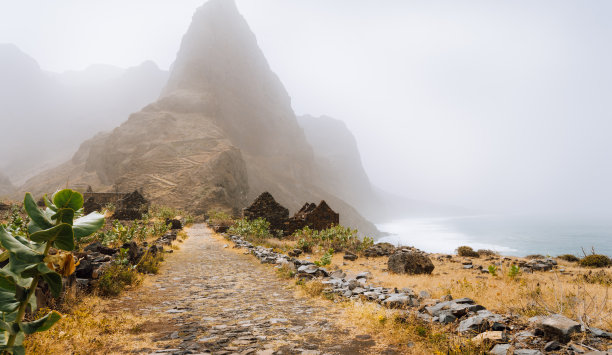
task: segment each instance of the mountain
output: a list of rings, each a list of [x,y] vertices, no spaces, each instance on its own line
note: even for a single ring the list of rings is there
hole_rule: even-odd
[[[8,177],[7,177],[1,173],[0,174],[0,198],[2,198],[10,196],[14,193],[15,189],[15,188]]]
[[[0,141],[0,169],[14,181],[20,183],[44,169],[57,165],[70,157],[82,141],[82,137],[90,137],[102,130],[112,129],[123,121],[128,114],[140,109],[158,97],[169,73],[161,70],[152,62],[145,62],[138,66],[126,69],[103,65],[94,65],[84,70],[61,73],[53,73],[42,70],[36,61],[12,44],[0,44],[0,95],[0,121],[7,124],[6,133]],[[50,148],[49,141],[54,142]]]
[[[341,223],[359,229],[362,234],[377,235],[377,229],[331,189],[325,179],[326,173],[318,167],[313,151],[291,108],[291,99],[279,79],[271,70],[248,25],[231,0],[211,0],[198,9],[182,42],[166,86],[158,100],[130,116],[128,120],[110,132],[101,134],[83,143],[71,160],[29,180],[22,188],[40,194],[65,185],[83,189],[90,184],[95,191],[144,189],[144,193],[156,203],[185,208],[195,213],[203,213],[212,208],[239,210],[261,193],[268,190],[281,204],[296,212],[305,201],[317,202],[324,199],[339,213]]]
[[[395,218],[399,219],[411,217],[440,216],[449,215],[453,216],[473,214],[475,212],[461,208],[415,200],[384,191],[371,183],[363,166],[356,140],[344,122],[328,116],[314,117],[310,115],[298,116],[298,123],[303,129],[308,142],[312,146],[317,169],[325,182],[327,189],[353,206],[367,218],[372,221],[379,222],[385,222]]]
[[[382,202],[377,195],[363,167],[356,140],[344,122],[328,116],[315,117],[310,115],[298,116],[298,123],[303,129],[308,142],[313,148],[316,166],[327,189],[353,206],[371,220],[377,220]]]

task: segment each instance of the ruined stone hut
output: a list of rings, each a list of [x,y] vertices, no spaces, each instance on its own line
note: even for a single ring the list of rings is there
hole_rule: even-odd
[[[270,224],[270,230],[282,230],[285,222],[289,217],[289,210],[278,203],[269,192],[264,192],[248,207],[243,210],[243,217],[249,220],[254,220],[258,218],[265,218]]]
[[[325,201],[321,201],[318,206],[313,203],[306,203],[293,217],[289,218],[289,213],[288,209],[279,204],[270,193],[264,192],[254,201],[252,205],[242,211],[244,218],[251,220],[258,218],[265,218],[270,224],[271,230],[282,230],[285,236],[289,235],[307,226],[312,229],[317,230],[323,230],[335,225],[339,224],[339,214],[333,211]]]

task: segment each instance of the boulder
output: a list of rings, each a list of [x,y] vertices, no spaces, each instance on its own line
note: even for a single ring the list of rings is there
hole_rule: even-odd
[[[438,317],[438,321],[442,324],[446,324],[454,322],[457,318],[456,316],[455,316],[451,313],[447,311],[444,311],[440,313]]]
[[[93,269],[94,271],[93,265],[89,260],[83,259],[82,259],[77,266],[75,272],[77,278],[84,279],[91,279],[92,277]]]
[[[511,346],[511,344],[496,344],[489,352],[489,354],[494,355],[507,355],[508,352]]]
[[[479,344],[487,341],[492,342],[504,342],[508,339],[505,333],[501,331],[487,331],[482,333],[481,333],[472,338],[472,342],[476,344]]]
[[[434,269],[434,266],[430,258],[423,254],[415,252],[399,250],[395,252],[389,257],[388,264],[388,270],[394,273],[403,274],[431,274]]]
[[[383,301],[383,305],[384,305],[390,308],[404,308],[412,305],[412,301],[410,296],[403,294],[393,294]]]
[[[95,242],[83,248],[86,251],[93,252],[97,252],[101,254],[108,255],[113,255],[118,252],[118,250],[113,248],[107,247],[103,245],[99,242]]]
[[[354,261],[358,258],[358,256],[350,252],[345,252],[344,256],[343,257],[345,260]]]
[[[560,314],[554,314],[550,316],[535,317],[530,319],[531,323],[535,323],[536,329],[540,330],[544,335],[545,338],[552,340],[557,340],[565,343],[569,341],[572,334],[580,332],[581,328],[580,324]]]
[[[589,330],[594,336],[603,338],[612,339],[612,333],[602,330],[598,328],[592,327],[588,327]]]
[[[457,330],[458,332],[463,333],[471,332],[474,333],[480,333],[485,331],[489,329],[489,323],[485,317],[479,316],[473,316],[461,321]]]
[[[515,349],[513,355],[543,355],[541,351],[536,349]]]
[[[287,254],[291,257],[299,257],[302,253],[303,251],[300,249],[295,248]]]
[[[183,228],[182,222],[180,220],[176,219],[166,219],[165,222],[166,225],[170,225],[170,229],[173,230],[179,230]]]

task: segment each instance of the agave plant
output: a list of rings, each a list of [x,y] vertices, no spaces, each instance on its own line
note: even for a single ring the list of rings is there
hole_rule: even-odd
[[[24,207],[30,219],[25,236],[13,235],[0,225],[0,244],[5,251],[0,256],[0,260],[8,260],[8,264],[0,270],[0,351],[4,354],[26,354],[22,343],[26,335],[47,330],[62,317],[58,312],[52,311],[41,318],[27,322],[23,322],[26,309],[33,313],[37,306],[34,295],[40,279],[45,281],[54,297],[59,297],[62,289],[62,276],[56,272],[52,255],[48,255],[51,248],[71,252],[75,246],[75,240],[90,235],[100,229],[104,223],[104,216],[96,212],[82,216],[83,197],[80,193],[67,189],[55,192],[50,201],[45,195],[44,200],[46,208],[41,211],[30,193],[25,194]]]

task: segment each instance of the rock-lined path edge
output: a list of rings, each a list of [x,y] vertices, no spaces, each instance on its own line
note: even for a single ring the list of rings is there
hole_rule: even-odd
[[[253,256],[231,250],[218,239],[208,227],[202,224],[197,224],[187,230],[189,237],[164,263],[159,274],[148,277],[144,285],[113,302],[115,311],[128,311],[138,315],[160,315],[159,324],[153,327],[151,346],[135,351],[135,353],[160,354],[256,354],[264,355],[285,354],[353,354],[394,353],[388,349],[379,349],[371,336],[343,324],[339,321],[342,311],[340,307],[296,296],[294,290],[276,276],[272,266],[260,264]]]

